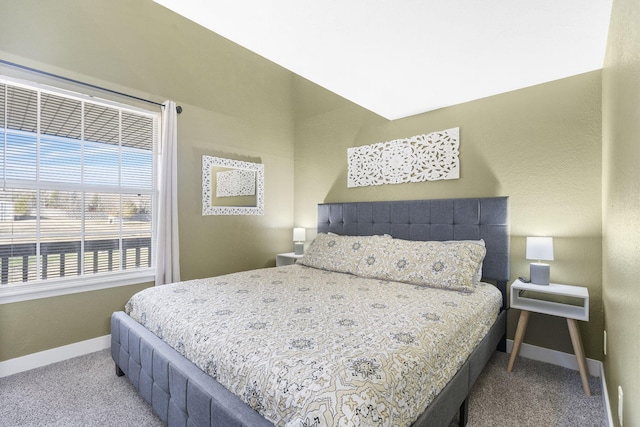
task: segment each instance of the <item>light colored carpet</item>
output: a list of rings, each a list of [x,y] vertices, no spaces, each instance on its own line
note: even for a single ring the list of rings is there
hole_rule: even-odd
[[[467,427],[601,427],[606,425],[601,383],[601,378],[589,377],[591,397],[585,395],[579,372],[569,369],[524,358],[518,356],[511,374],[506,371],[509,355],[505,353],[495,352],[474,386],[470,395]]]
[[[35,426],[58,426],[62,427],[89,426],[163,426],[162,422],[152,412],[149,406],[141,399],[125,377],[117,377],[108,349],[98,352],[0,379],[0,427]],[[599,378],[591,378],[592,397],[588,398],[584,394],[578,372],[539,362],[518,358],[513,373],[506,372],[508,354],[495,353],[471,393],[468,427],[512,427],[530,426],[585,427],[606,425]]]
[[[116,377],[114,365],[109,349],[46,366],[0,379],[0,427],[27,426],[31,427],[42,426],[70,427],[91,426],[160,426],[164,425],[125,377]]]

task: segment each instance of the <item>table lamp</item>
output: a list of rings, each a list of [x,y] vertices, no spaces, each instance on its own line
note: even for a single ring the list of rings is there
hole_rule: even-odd
[[[306,232],[305,228],[294,228],[293,231],[294,251],[295,255],[303,255],[304,251],[304,243],[306,240]]]
[[[549,285],[550,281],[550,268],[549,264],[540,262],[543,260],[554,260],[553,249],[553,242],[551,237],[527,237],[526,242],[526,258],[532,260],[537,260],[539,261],[530,263],[530,282],[534,284],[543,285]]]

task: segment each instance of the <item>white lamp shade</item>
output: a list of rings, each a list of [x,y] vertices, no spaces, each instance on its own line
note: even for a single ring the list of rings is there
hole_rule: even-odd
[[[306,229],[304,228],[294,228],[293,231],[293,241],[296,242],[302,242],[306,241]]]
[[[526,258],[533,260],[554,260],[553,247],[553,242],[551,237],[527,237],[526,244]]]

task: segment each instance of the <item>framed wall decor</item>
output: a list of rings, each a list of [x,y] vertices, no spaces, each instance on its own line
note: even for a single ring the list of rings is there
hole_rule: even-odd
[[[204,155],[202,159],[202,215],[264,215],[264,164],[240,161]]]

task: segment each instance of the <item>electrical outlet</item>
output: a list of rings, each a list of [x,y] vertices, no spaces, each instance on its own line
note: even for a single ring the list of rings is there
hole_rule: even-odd
[[[621,427],[623,426],[623,391],[621,386],[618,386],[618,414],[619,422]]]
[[[605,357],[607,354],[607,332],[608,331],[604,330],[604,343],[603,350]]]

